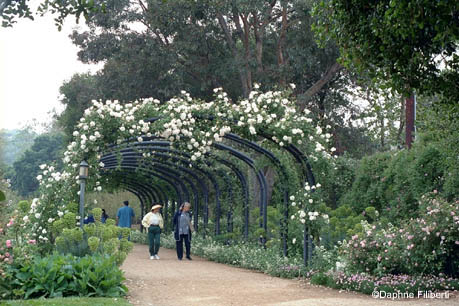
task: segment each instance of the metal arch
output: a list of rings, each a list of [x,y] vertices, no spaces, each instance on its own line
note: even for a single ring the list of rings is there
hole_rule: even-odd
[[[245,205],[245,228],[244,235],[247,239],[248,235],[248,188],[246,180],[244,176],[237,166],[225,160],[219,158],[215,156],[211,156],[216,160],[221,163],[228,167],[234,171],[241,182],[242,187],[244,191]],[[157,141],[144,141],[141,143],[134,143],[134,146],[141,149],[147,149],[152,150],[152,149],[165,151],[170,153],[179,154],[189,158],[189,155],[183,152],[178,151],[170,149],[170,142],[161,140],[160,141],[156,140]],[[133,152],[132,146],[127,148],[124,148],[118,151],[121,152],[126,151]],[[214,183],[215,179],[211,177],[208,178]],[[200,167],[196,167],[197,170],[204,171]],[[207,214],[205,214],[205,224],[207,224],[206,219]],[[178,157],[168,156],[167,157],[172,158],[176,158]],[[211,176],[211,174],[207,173],[206,176]],[[156,145],[154,146],[144,146],[146,145]],[[207,212],[207,206],[205,210]],[[154,154],[159,154],[158,152]]]
[[[249,194],[247,181],[244,175],[237,166],[230,162],[226,160],[218,158],[219,157],[214,157],[216,160],[228,167],[234,171],[240,182],[242,187],[244,199],[244,217],[245,215],[244,222],[244,236],[247,240],[248,237],[249,209]]]
[[[173,177],[177,180],[182,187],[185,192],[186,197],[186,201],[189,201],[190,197],[188,191],[188,190],[182,181],[180,173],[179,173],[174,170],[160,166],[156,165],[154,170],[168,176]],[[131,164],[136,166],[140,170],[147,168],[139,165],[137,156],[127,156],[123,154],[123,159],[120,164],[126,163]],[[183,177],[183,180],[189,184],[193,192],[196,206],[198,205],[197,200],[198,202],[198,193],[196,187],[193,182],[186,177]],[[108,161],[109,165],[112,161]],[[107,161],[106,159],[103,160]]]
[[[260,185],[261,196],[260,201],[260,207],[264,207],[266,212],[267,200],[267,185],[266,180],[261,170],[257,171],[254,162],[251,158],[240,152],[232,148],[222,144],[214,143],[213,145],[218,149],[225,150],[229,151],[231,155],[233,155],[237,157],[243,161],[255,172],[258,182]],[[265,234],[267,231],[267,223],[262,224]],[[265,246],[266,237],[262,237],[262,242]]]
[[[173,187],[177,194],[177,196],[180,196],[180,192],[177,186],[175,186],[173,182],[168,181],[168,179],[156,174],[149,173],[149,174],[151,178],[154,176],[166,181],[168,183]],[[134,167],[128,167],[124,166],[125,171],[129,171],[133,172],[137,169]],[[116,170],[116,168],[110,167],[107,166],[107,170]],[[166,222],[167,220],[167,215],[166,217]],[[122,182],[121,183],[122,185]]]
[[[227,232],[233,232],[232,216],[233,210],[233,192],[232,188],[231,181],[226,173],[226,172],[221,169],[218,169],[221,171],[217,171],[220,173],[224,180],[227,187],[228,197],[229,195],[230,205],[227,214]]]
[[[216,191],[217,205],[217,214],[216,231],[218,235],[220,232],[220,220],[219,218],[221,214],[220,210],[220,202],[219,198],[220,196],[220,192],[218,186],[218,184],[215,179],[211,179],[212,182]],[[136,142],[130,143],[134,147],[142,148],[146,144],[151,144],[170,147],[170,141],[144,141],[140,143]],[[234,149],[229,147],[225,149],[227,150],[239,153],[236,157],[245,156],[246,159],[251,160],[250,158],[241,153]],[[207,210],[207,206],[206,208],[204,218],[204,223],[207,224],[208,217]],[[124,148],[118,151],[119,152],[128,151],[132,152],[132,147],[127,147],[129,148]],[[101,160],[107,156],[106,154]],[[149,146],[148,149],[152,149]],[[257,176],[258,180],[259,178],[258,174]],[[208,176],[210,175],[212,174],[208,174]],[[263,189],[266,190],[266,188]],[[266,195],[265,198],[266,201]],[[169,151],[170,153],[170,148]]]
[[[146,196],[146,200],[150,203],[154,201],[159,197],[157,193],[151,188],[150,189],[151,186],[146,185],[130,179],[128,180],[123,181],[125,182],[121,182],[121,184],[128,184],[132,186],[134,188],[139,188]],[[144,213],[146,213],[148,207],[144,206],[146,207],[142,207],[142,218]]]
[[[152,161],[159,161],[161,164],[173,166],[186,173],[192,177],[197,181],[201,188],[201,192],[204,196],[206,207],[208,200],[208,192],[207,187],[199,177],[192,171],[186,168],[169,162],[165,162],[158,159],[152,159]],[[127,152],[122,152],[123,158],[129,157],[142,156],[142,153],[131,151]],[[153,153],[153,155],[160,155],[165,158],[169,158],[185,163],[185,161],[173,156],[169,156],[165,154],[157,154]],[[195,231],[199,229],[197,227],[198,225],[198,212],[194,216]],[[196,211],[199,212],[199,199],[196,195],[195,199],[195,203]],[[211,180],[215,180],[211,174],[206,172],[206,173],[210,178]],[[146,147],[146,149],[151,149],[150,147]]]
[[[173,180],[170,179],[159,174],[155,173],[151,171],[143,171],[162,180],[167,182],[174,190],[176,194],[177,198],[179,202],[182,202],[182,196],[180,188],[175,184]],[[107,165],[104,165],[103,169],[108,170],[117,170],[119,166],[112,166],[108,167]],[[130,169],[133,173],[138,168],[131,166],[124,166],[121,168],[125,169]]]
[[[169,173],[166,171],[157,171],[159,172],[166,176],[171,177],[178,182],[181,188],[185,195],[185,201],[189,201],[190,198],[188,189],[186,187],[182,180],[177,176],[173,176]],[[118,161],[116,159],[114,164],[110,159],[110,164],[118,165]],[[136,164],[135,165],[136,167],[137,165],[138,169],[142,169],[138,167],[140,166],[137,162],[137,160],[135,160]],[[105,160],[103,156],[101,159],[101,161]],[[121,163],[123,162],[122,160]],[[181,198],[180,200],[182,200]]]
[[[160,170],[161,171],[156,171],[158,172],[165,176],[170,178],[177,182],[180,187],[180,188],[184,193],[185,197],[185,201],[189,201],[189,192],[182,180],[179,177],[172,175],[166,171]],[[128,166],[132,166],[132,169],[138,169],[144,171],[145,171],[145,169],[140,167],[139,166],[137,163],[132,164],[131,162]],[[179,200],[181,204],[183,199],[180,192],[180,194]],[[117,163],[112,165],[115,168],[119,165]],[[111,167],[112,164],[110,164]]]
[[[284,180],[286,181],[288,180],[288,176],[285,170],[285,168],[279,160],[273,153],[266,149],[251,141],[244,139],[239,136],[232,133],[230,133],[223,136],[226,138],[237,142],[245,145],[262,154],[270,159],[273,163],[279,170]],[[288,196],[288,188],[284,187],[287,185],[282,184],[283,194],[284,210],[284,214],[283,219],[281,225],[281,234],[283,245],[283,255],[287,257],[287,253],[288,221]],[[263,214],[264,222],[266,225],[267,221],[267,212]]]
[[[179,189],[175,186],[173,182],[170,182],[166,179],[158,175],[155,175],[161,179],[163,179],[172,186],[175,190],[178,197],[180,198],[180,194]],[[169,199],[168,199],[167,195],[163,190],[159,189],[157,189],[157,190],[161,191],[156,193],[158,194],[162,192],[166,200],[165,210],[165,218],[167,221],[167,207],[168,207],[167,203]],[[157,188],[155,186],[155,185],[150,185],[152,186],[144,187],[147,188],[149,187],[153,189]],[[133,171],[138,168],[132,168],[132,167],[129,169],[132,173]],[[167,230],[167,223],[165,223],[165,226]],[[115,168],[111,168],[109,169],[113,169]],[[150,202],[153,201],[152,199]],[[175,207],[175,205],[172,206]],[[143,186],[145,186],[144,184]],[[175,204],[174,202],[173,204]]]
[[[207,196],[207,188],[200,178],[194,173],[188,169],[178,165],[170,163],[171,162],[165,162],[158,159],[152,159],[152,161],[159,161],[161,164],[168,165],[175,167],[191,176],[197,181],[201,188],[200,190],[202,194],[206,194]],[[195,202],[196,212],[193,217],[194,217],[194,225],[196,232],[198,229],[198,221],[199,201],[198,192],[196,192],[196,194],[194,198]],[[128,157],[132,157],[139,156],[143,155],[141,153],[131,152],[123,152],[123,160],[125,160],[127,156]],[[193,189],[194,183],[193,185],[190,180],[190,185],[191,185]],[[160,166],[155,166],[160,168],[164,169],[164,167]]]
[[[189,193],[187,188],[180,177],[180,174],[170,169],[162,167],[163,166],[156,166],[154,170],[177,181],[180,185],[185,194],[187,201],[189,201]],[[133,159],[124,158],[123,156],[123,161],[122,159],[121,163],[122,166],[129,165],[141,171],[145,171],[149,168],[142,167],[138,164],[137,159],[131,160]],[[195,200],[198,196],[198,193],[195,186],[188,178],[184,177],[183,179],[190,185],[194,194]],[[107,164],[110,165],[110,163]]]

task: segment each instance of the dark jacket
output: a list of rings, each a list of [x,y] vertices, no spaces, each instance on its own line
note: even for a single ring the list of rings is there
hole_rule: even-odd
[[[178,212],[175,212],[173,220],[174,230],[174,237],[176,241],[178,241],[180,240],[179,233],[179,220],[181,212],[180,211],[176,211]],[[188,234],[188,239],[190,242],[192,238],[192,234],[191,229],[190,227]],[[190,212],[188,212],[188,213],[190,220],[192,220],[192,216]]]

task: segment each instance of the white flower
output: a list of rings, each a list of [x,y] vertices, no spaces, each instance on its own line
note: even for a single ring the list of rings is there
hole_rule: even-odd
[[[121,126],[120,129],[121,132],[124,132],[126,130],[124,126]]]
[[[29,217],[28,216],[24,216],[23,219],[24,222],[28,222],[29,221]]]
[[[313,199],[309,199],[309,203],[312,204],[313,203]]]
[[[58,211],[58,216],[61,217],[65,214],[61,211]]]
[[[46,229],[43,229],[42,232],[44,234],[48,233],[47,232]]]
[[[250,134],[255,135],[256,133],[256,131],[254,127],[252,126],[250,126],[249,129]]]
[[[46,168],[46,164],[42,164],[38,167],[42,170]]]
[[[35,178],[39,181],[43,180],[42,179],[42,175],[39,175]]]
[[[292,202],[291,206],[292,204],[292,206],[296,206],[296,202]]]
[[[295,244],[296,242],[296,238],[293,238],[292,240],[292,244]]]
[[[293,89],[297,88],[296,87],[296,85],[292,83],[291,82],[290,87]]]
[[[295,198],[292,194],[292,196],[290,196],[290,200],[293,201],[295,200]]]
[[[40,213],[36,213],[35,216],[38,220],[41,216],[41,214]]]
[[[100,186],[98,186],[97,189],[97,191],[102,191],[102,187]]]

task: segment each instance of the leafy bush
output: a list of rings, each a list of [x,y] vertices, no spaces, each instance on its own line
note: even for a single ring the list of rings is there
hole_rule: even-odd
[[[418,202],[423,194],[429,192],[438,191],[440,195],[444,196],[449,200],[458,199],[459,177],[457,166],[449,165],[447,154],[434,144],[419,143],[410,150],[406,150],[390,153],[379,153],[362,159],[356,173],[356,177],[351,189],[341,200],[341,204],[349,204],[358,215],[368,206],[372,206],[387,218],[396,221],[418,216],[412,214],[417,212]]]
[[[81,257],[76,257],[72,255],[63,255],[55,253],[46,257],[37,257],[32,260],[16,260],[13,264],[4,266],[4,271],[0,283],[0,297],[3,299],[24,299],[44,297],[87,296],[99,296],[116,297],[125,295],[128,289],[121,283],[125,280],[122,271],[117,267],[116,258],[108,256],[97,255]]]
[[[76,256],[84,256],[90,254],[105,254],[114,256],[117,260],[117,262],[120,266],[129,252],[133,247],[133,243],[127,240],[130,234],[130,228],[120,228],[114,225],[114,220],[108,219],[106,225],[100,221],[102,212],[100,208],[96,208],[92,210],[94,216],[95,223],[85,224],[82,229],[74,226],[75,214],[71,212],[65,214],[62,219],[54,221],[53,226],[53,231],[58,235],[55,240],[56,250],[61,253],[65,254],[69,253]]]
[[[349,263],[348,270],[352,272],[366,272],[374,275],[395,274],[433,274],[444,273],[454,276],[458,276],[459,256],[459,201],[451,204],[431,193],[421,198],[419,217],[403,221],[399,226],[378,222],[372,225],[363,221],[363,231],[353,236],[351,240],[343,244],[342,250]]]

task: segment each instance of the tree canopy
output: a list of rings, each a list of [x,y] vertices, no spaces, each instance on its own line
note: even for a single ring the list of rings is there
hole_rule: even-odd
[[[81,15],[87,17],[90,12],[99,11],[105,11],[106,4],[107,0],[96,0],[82,1],[68,0],[64,1],[56,0],[44,0],[38,1],[38,5],[29,0],[2,0],[0,4],[0,17],[3,27],[10,27],[21,18],[25,18],[34,19],[34,15],[39,14],[43,15],[47,12],[54,14],[56,24],[60,30],[66,17],[73,14],[78,22]]]
[[[342,62],[348,67],[355,67],[358,71],[367,73],[381,81],[385,81],[387,86],[391,87],[404,94],[409,95],[413,89],[422,94],[431,95],[442,94],[449,103],[457,103],[459,90],[459,57],[457,52],[459,39],[459,2],[447,0],[434,1],[426,0],[417,1],[405,0],[387,0],[373,1],[359,0],[355,1],[341,0],[322,0],[315,5],[314,14],[317,18],[316,31],[324,42],[332,38],[340,47]]]

